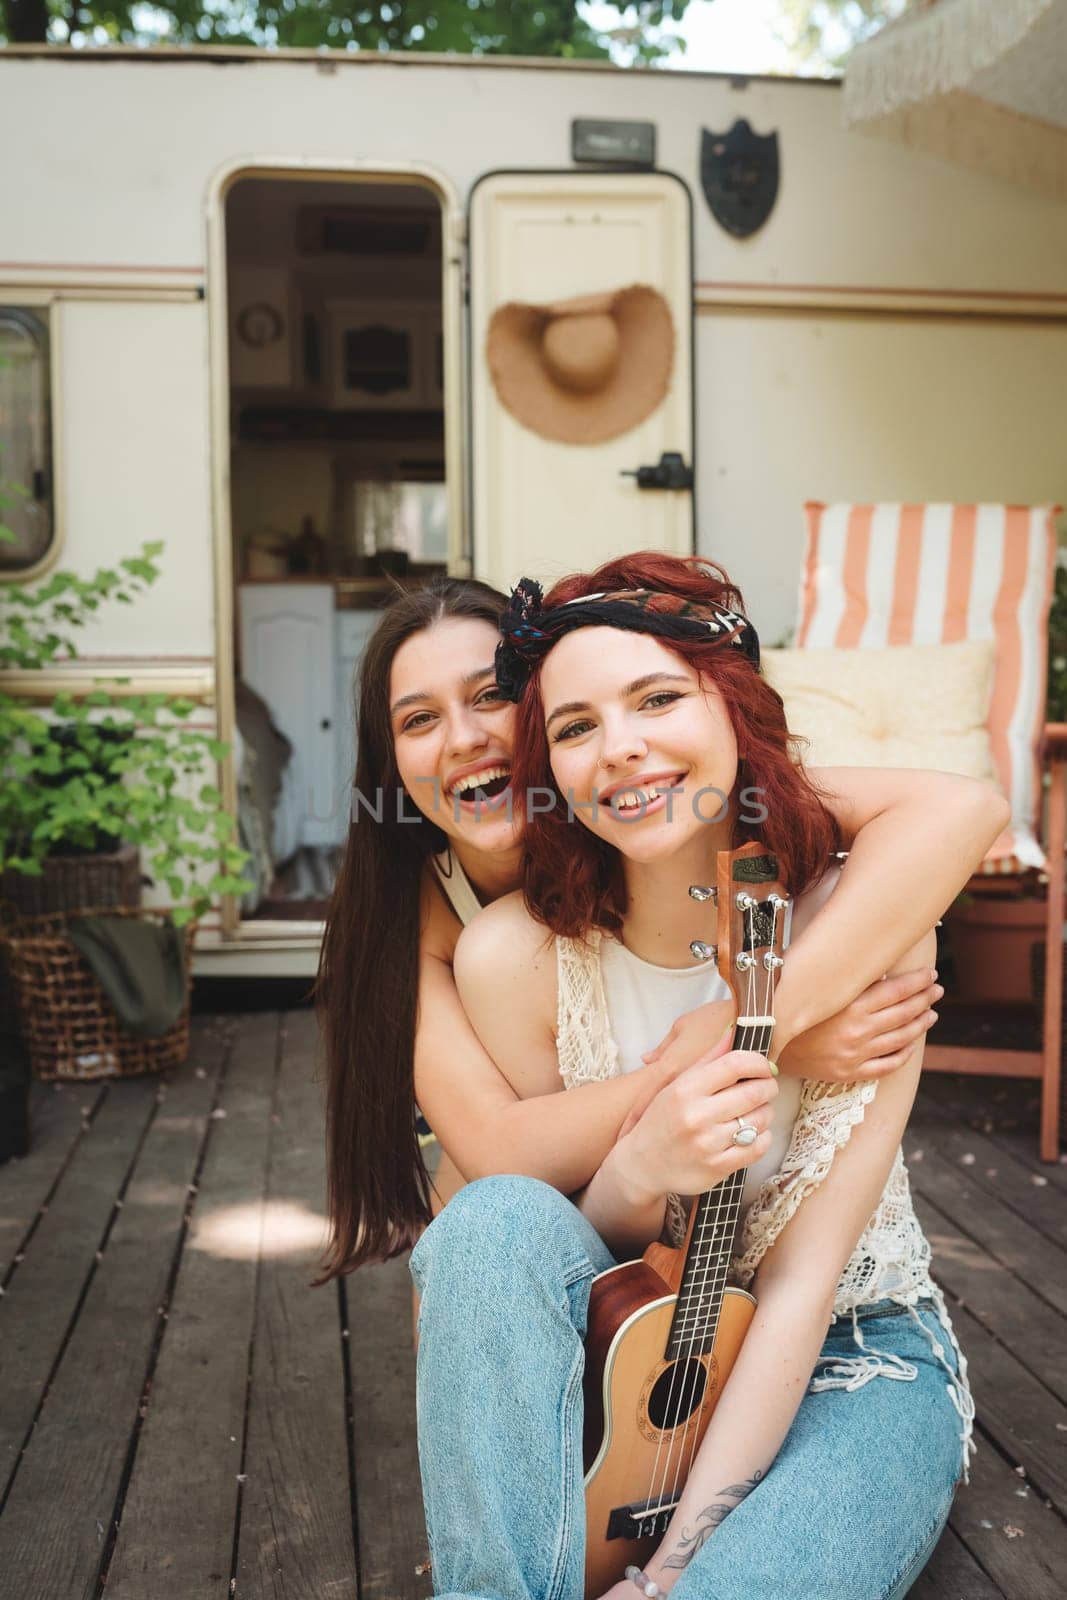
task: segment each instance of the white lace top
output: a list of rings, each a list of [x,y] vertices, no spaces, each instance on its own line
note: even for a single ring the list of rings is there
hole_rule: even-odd
[[[865,1347],[854,1312],[859,1307],[886,1298],[914,1309],[923,1298],[933,1301],[959,1361],[959,1377],[952,1372],[940,1346],[917,1316],[915,1321],[930,1337],[934,1354],[947,1371],[949,1395],[960,1416],[965,1477],[970,1450],[974,1409],[968,1386],[966,1362],[956,1340],[941,1291],[930,1277],[931,1250],[914,1212],[902,1150],[898,1149],[882,1197],[863,1231],[839,1281],[834,1307],[834,1318],[851,1313],[857,1345],[864,1354],[853,1360],[835,1362],[813,1380],[812,1388],[856,1388],[880,1375],[914,1379],[915,1365]],[[744,1215],[732,1263],[731,1280],[744,1288],[750,1284],[763,1257],[804,1200],[826,1176],[838,1151],[845,1146],[878,1090],[874,1080],[841,1086],[806,1080],[787,1149],[779,1171],[763,1182]],[[586,941],[560,938],[556,940],[558,981],[557,1044],[560,1071],[565,1088],[618,1076],[621,1056],[611,1028],[600,958],[602,935],[594,931]],[[685,1219],[676,1205],[668,1208],[668,1223],[676,1243],[681,1243]]]

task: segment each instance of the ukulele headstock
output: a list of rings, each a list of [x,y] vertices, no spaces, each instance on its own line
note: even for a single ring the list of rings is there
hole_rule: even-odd
[[[690,947],[696,960],[716,959],[719,972],[733,993],[739,1018],[752,1010],[753,999],[758,995],[762,1012],[768,1013],[783,959],[785,916],[790,902],[781,878],[778,858],[755,840],[735,850],[717,852],[717,884],[690,886],[690,897],[701,902],[714,901],[717,911],[716,945],[694,940]]]

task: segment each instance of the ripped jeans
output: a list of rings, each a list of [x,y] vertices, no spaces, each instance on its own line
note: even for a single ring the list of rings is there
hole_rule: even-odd
[[[598,1235],[577,1209],[550,1186],[522,1177],[491,1177],[468,1185],[430,1225],[412,1252],[411,1271],[420,1294],[417,1402],[420,1462],[435,1594],[453,1600],[582,1600],[585,1532],[582,1451],[584,1340],[590,1280],[615,1262]],[[942,1533],[961,1468],[961,1416],[949,1388],[956,1357],[931,1301],[910,1309],[885,1300],[857,1312],[858,1348],[851,1315],[831,1325],[811,1384],[770,1472],[716,1530],[671,1590],[673,1600],[895,1600],[907,1594]]]

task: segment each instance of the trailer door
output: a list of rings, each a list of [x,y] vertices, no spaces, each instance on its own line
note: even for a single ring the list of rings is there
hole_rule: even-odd
[[[622,551],[649,548],[687,555],[694,550],[691,203],[683,181],[666,173],[498,173],[487,174],[473,189],[469,212],[470,360],[472,415],[472,551],[474,575],[506,588],[525,572],[547,582],[568,571],[589,568]],[[492,312],[510,301],[536,306],[636,285],[649,285],[666,297],[673,319],[675,339],[672,374],[666,397],[643,421],[617,437],[593,445],[558,442],[519,422],[498,398],[486,359],[486,339]]]

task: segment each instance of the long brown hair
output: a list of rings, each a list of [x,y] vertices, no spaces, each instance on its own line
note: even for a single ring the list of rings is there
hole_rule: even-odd
[[[711,638],[662,641],[719,689],[736,737],[739,761],[736,789],[758,795],[764,818],[749,822],[743,811],[737,820],[735,846],[757,837],[782,859],[791,895],[797,896],[819,877],[841,842],[839,826],[794,754],[797,743],[788,732],[782,699],[741,653]],[[549,758],[539,671],[534,671],[518,706],[511,781],[515,793],[557,792],[555,808],[531,812],[525,829],[524,895],[530,913],[559,936],[582,937],[595,926],[618,934],[626,911],[625,880],[618,851],[572,819],[556,789]],[[562,578],[544,598],[548,609],[590,594],[641,588],[674,593],[699,602],[711,602],[744,612],[742,595],[719,566],[702,558],[681,558],[647,550],[612,560],[593,572]]]
[[[396,762],[389,708],[391,666],[401,644],[444,618],[479,619],[497,627],[506,597],[479,581],[439,578],[420,589],[402,593],[389,605],[366,647],[360,666],[356,717],[357,753],[351,818],[343,858],[328,909],[315,990],[326,1056],[327,1183],[330,1236],[318,1282],[322,1283],[369,1261],[382,1261],[408,1248],[431,1218],[430,1185],[416,1133],[413,1061],[418,1008],[420,897],[425,863],[448,843],[444,832],[420,813],[404,792]]]

